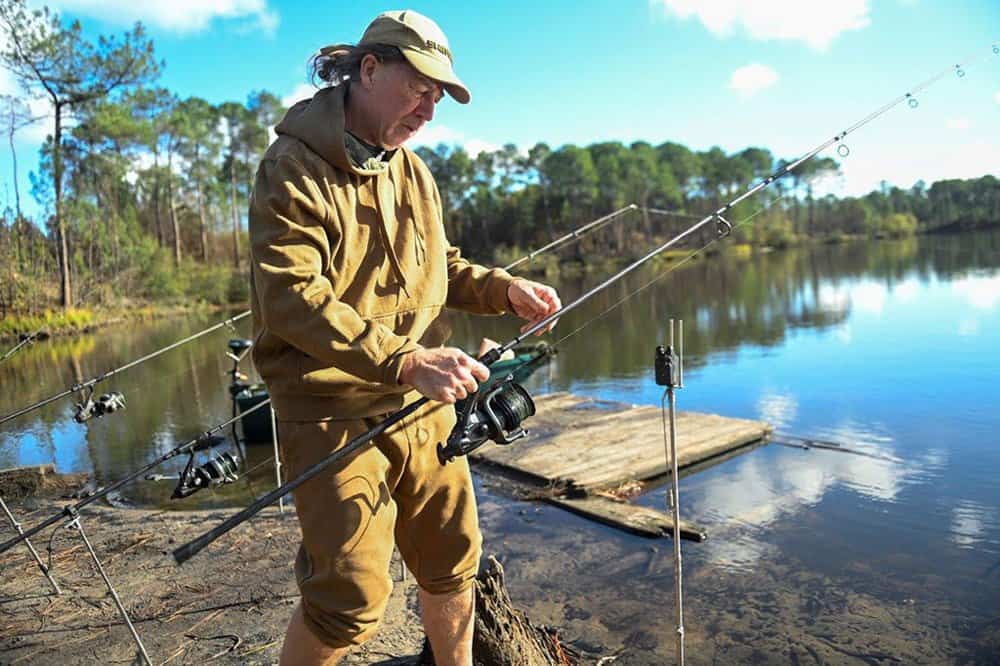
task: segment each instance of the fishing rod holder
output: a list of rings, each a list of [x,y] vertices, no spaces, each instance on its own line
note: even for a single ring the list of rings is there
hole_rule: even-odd
[[[95,401],[93,386],[89,386],[89,391],[84,400],[76,404],[73,418],[76,422],[81,424],[93,418],[98,418],[125,408],[125,397],[121,392],[113,391],[100,395]]]
[[[521,424],[527,418],[535,414],[535,405],[527,391],[514,381],[513,375],[509,375],[501,381],[487,388],[478,390],[475,394],[455,404],[459,419],[445,444],[438,444],[438,456],[443,465],[456,457],[468,454],[490,440],[502,445],[508,445],[528,434]]]
[[[237,394],[249,387],[248,381],[248,376],[240,371],[240,364],[247,353],[253,344],[252,340],[235,338],[229,340],[227,345],[229,350],[225,355],[233,361],[233,367],[225,373],[230,376],[229,392],[234,399]]]
[[[81,538],[117,609],[128,629],[136,645],[143,662],[149,666],[153,663],[130,617],[102,563],[97,553],[84,530],[79,512],[76,507],[66,507],[65,516],[71,519],[63,526],[69,530],[75,530]]]
[[[721,239],[729,235],[733,229],[733,225],[725,218],[720,214],[716,213],[714,216],[716,223],[717,238]]]

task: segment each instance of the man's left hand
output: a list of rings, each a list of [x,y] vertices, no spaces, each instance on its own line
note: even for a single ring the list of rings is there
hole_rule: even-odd
[[[508,286],[507,295],[511,308],[515,314],[528,322],[520,329],[522,333],[526,331],[538,322],[560,309],[562,305],[556,291],[551,287],[529,280],[517,278]],[[554,320],[545,327],[536,332],[535,336],[540,336],[553,328],[558,320]]]

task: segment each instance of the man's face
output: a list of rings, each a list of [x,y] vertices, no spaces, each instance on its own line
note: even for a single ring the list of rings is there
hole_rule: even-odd
[[[433,118],[435,106],[443,97],[441,85],[424,76],[408,63],[378,63],[371,74],[370,102],[371,124],[378,142],[383,148],[390,149],[396,148],[412,137],[422,126]]]

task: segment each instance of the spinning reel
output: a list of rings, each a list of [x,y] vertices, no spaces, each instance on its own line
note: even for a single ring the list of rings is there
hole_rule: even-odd
[[[100,395],[95,401],[93,387],[92,386],[86,398],[75,406],[74,419],[77,423],[83,423],[93,418],[98,418],[125,408],[125,398],[121,392],[113,391]]]
[[[438,456],[443,464],[461,455],[466,455],[490,440],[506,446],[528,434],[521,424],[523,420],[535,414],[535,405],[527,391],[514,381],[513,375],[509,375],[501,381],[480,390],[468,398],[456,403],[458,420],[446,443],[438,445]]]
[[[177,478],[178,482],[173,491],[170,499],[183,499],[202,489],[236,482],[239,478],[237,473],[239,465],[233,454],[227,451],[198,466],[194,465],[196,452],[210,449],[227,442],[227,438],[219,436],[208,435],[200,438],[188,452],[189,458],[179,477],[155,475],[146,476],[147,480],[156,481]]]

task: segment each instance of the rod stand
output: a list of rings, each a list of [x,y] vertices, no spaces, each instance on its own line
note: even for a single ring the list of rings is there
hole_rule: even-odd
[[[685,664],[684,647],[683,598],[682,587],[682,559],[680,539],[679,482],[676,424],[676,389],[683,388],[683,321],[669,319],[669,343],[667,347],[657,346],[654,363],[656,383],[665,387],[660,407],[664,415],[663,419],[665,452],[671,476],[671,481],[668,496],[669,509],[672,511],[676,618],[676,663],[680,666]],[[675,348],[675,332],[678,344]]]
[[[71,519],[64,527],[76,530],[81,537],[120,614],[128,628],[146,665],[154,666],[130,618],[102,564],[83,528],[80,514],[74,509],[70,507],[69,512]]]
[[[41,559],[37,551],[28,539],[24,539],[24,543],[29,550],[38,567],[41,572],[47,579],[53,590],[54,594],[61,595],[61,590],[51,573],[50,569]],[[15,518],[3,500],[2,496],[0,496],[0,505],[9,522],[11,523],[18,535],[23,535],[23,531],[21,525]]]

